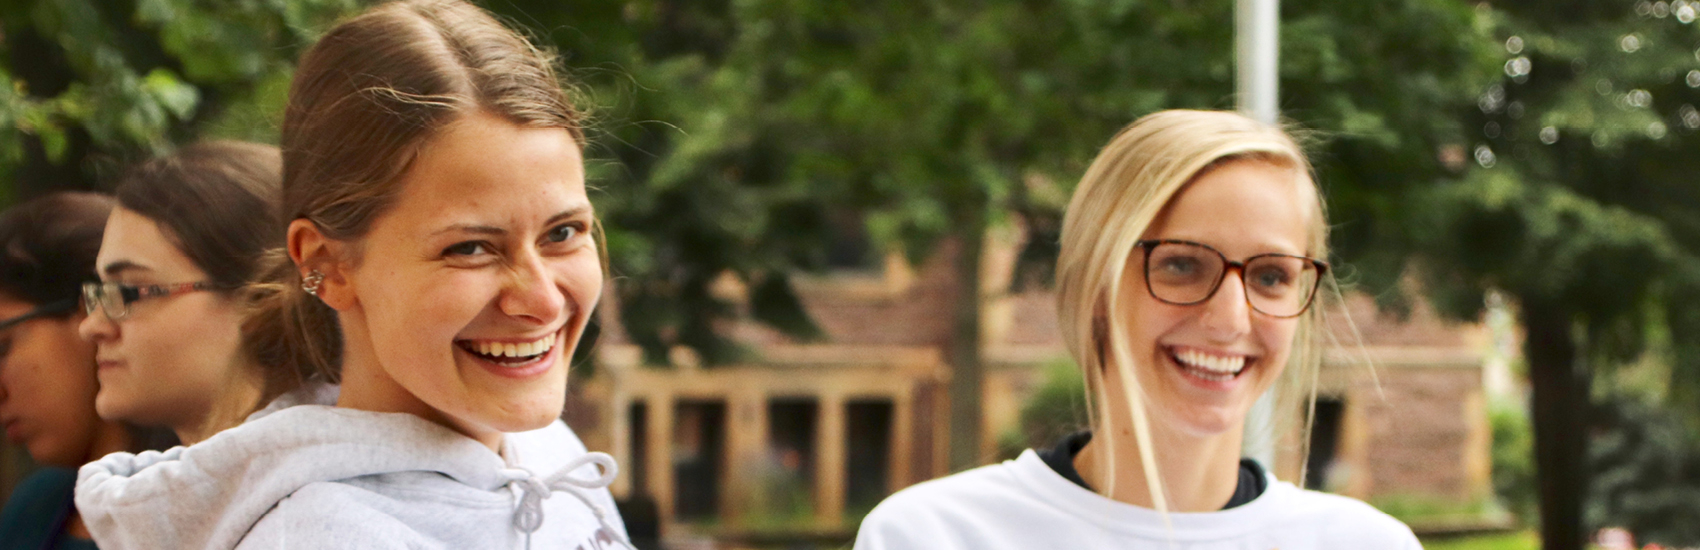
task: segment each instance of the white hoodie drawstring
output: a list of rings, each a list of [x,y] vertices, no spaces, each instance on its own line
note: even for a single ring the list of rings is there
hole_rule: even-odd
[[[530,537],[542,524],[544,518],[542,502],[556,492],[564,492],[575,497],[592,510],[603,530],[615,536],[620,532],[609,523],[607,510],[592,499],[586,491],[605,488],[614,481],[618,471],[616,462],[609,454],[598,452],[590,452],[567,464],[547,478],[539,479],[527,469],[513,466],[509,471],[523,476],[510,480],[510,484],[516,484],[521,491],[519,506],[514,515],[513,525],[526,535],[526,547],[530,548]],[[595,464],[599,469],[600,475],[592,480],[574,477],[570,473],[588,464]],[[636,549],[626,539],[616,539],[624,547]]]

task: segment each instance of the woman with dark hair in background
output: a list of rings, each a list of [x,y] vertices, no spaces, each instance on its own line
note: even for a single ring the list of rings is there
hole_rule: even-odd
[[[138,450],[151,435],[99,417],[94,407],[97,389],[95,346],[78,338],[77,327],[83,313],[78,304],[80,283],[92,277],[103,228],[114,203],[110,197],[88,193],[58,193],[33,200],[0,213],[0,422],[9,441],[22,445],[42,468],[22,481],[14,490],[0,515],[0,550],[87,549],[96,548],[71,501],[77,467],[111,452]]]
[[[158,454],[109,456],[82,469],[76,500],[98,542],[121,548],[518,548],[607,548],[627,543],[606,487],[614,473],[610,456],[589,452],[561,421],[570,359],[601,293],[603,265],[585,185],[580,118],[556,79],[551,58],[475,6],[455,0],[386,3],[331,29],[304,55],[292,82],[282,135],[288,259],[256,290],[257,306],[246,329],[247,346],[276,379],[341,383],[334,407],[314,404],[269,409],[197,445]]]
[[[282,162],[277,147],[241,142],[219,141],[189,145],[170,155],[141,164],[126,175],[117,188],[117,206],[110,216],[95,267],[102,282],[84,285],[84,304],[88,313],[80,328],[83,336],[97,345],[101,388],[95,404],[103,418],[172,429],[185,444],[193,444],[240,422],[263,402],[267,388],[263,372],[243,351],[241,326],[246,306],[240,290],[258,275],[264,251],[282,244],[277,202]]]

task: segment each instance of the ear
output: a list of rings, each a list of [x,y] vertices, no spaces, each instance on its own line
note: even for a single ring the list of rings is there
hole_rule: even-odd
[[[304,218],[297,218],[290,223],[286,237],[287,251],[303,280],[314,269],[324,276],[317,297],[331,308],[340,311],[346,311],[358,303],[348,276],[350,268],[346,260],[347,245],[324,235],[314,222]]]

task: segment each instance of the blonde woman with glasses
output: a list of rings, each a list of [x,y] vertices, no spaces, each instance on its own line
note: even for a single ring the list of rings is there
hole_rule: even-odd
[[[1325,211],[1306,156],[1283,130],[1226,112],[1166,111],[1143,117],[1112,138],[1081,180],[1065,215],[1057,274],[1058,307],[1064,341],[1083,372],[1092,416],[1091,428],[1042,451],[1028,450],[1016,459],[911,487],[882,503],[864,520],[855,546],[859,549],[1174,548],[1200,550],[1412,549],[1421,547],[1407,526],[1359,501],[1307,490],[1277,480],[1258,462],[1240,457],[1247,412],[1261,395],[1274,389],[1288,410],[1314,397],[1309,386],[1320,361],[1318,289],[1330,285]]]

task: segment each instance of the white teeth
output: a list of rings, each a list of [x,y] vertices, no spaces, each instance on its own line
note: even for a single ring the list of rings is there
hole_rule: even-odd
[[[471,347],[479,354],[496,357],[530,357],[546,353],[552,349],[555,341],[555,335],[550,335],[535,341],[515,344],[511,343],[480,341],[473,341]]]
[[[1213,374],[1231,376],[1240,372],[1244,368],[1246,361],[1246,356],[1219,356],[1188,349],[1178,351],[1174,354],[1177,360],[1187,366],[1206,371]]]

